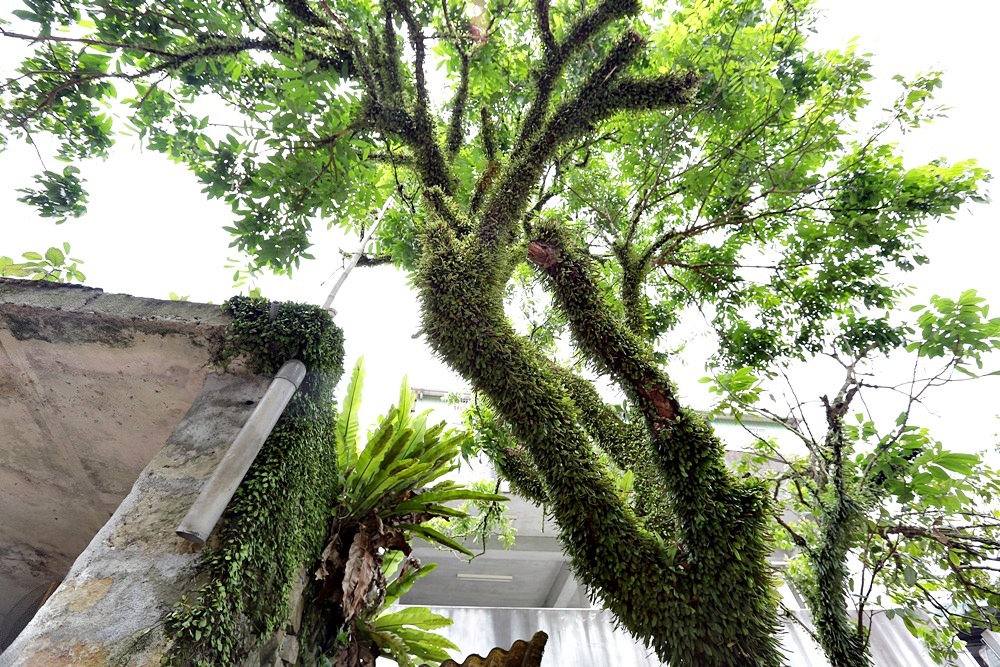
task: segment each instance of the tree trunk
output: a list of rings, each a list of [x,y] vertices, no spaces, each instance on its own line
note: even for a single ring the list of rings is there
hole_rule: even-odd
[[[425,332],[432,347],[479,391],[487,395],[533,459],[576,574],[630,630],[675,667],[769,666],[782,664],[776,638],[778,623],[767,562],[769,551],[765,527],[767,504],[762,488],[732,479],[725,467],[723,446],[700,418],[678,407],[668,380],[656,373],[638,351],[616,350],[613,362],[630,368],[641,377],[615,377],[631,387],[647,417],[657,459],[670,483],[667,493],[677,514],[676,535],[657,535],[640,526],[592,455],[590,439],[581,425],[581,414],[547,359],[514,333],[503,312],[503,287],[510,262],[507,252],[491,254],[485,245],[460,242],[444,225],[431,220],[425,225],[424,250],[418,274]],[[600,334],[607,344],[635,342],[616,328]],[[592,314],[567,302],[562,307],[571,319]],[[573,270],[557,260],[547,267],[555,272]],[[587,342],[578,335],[578,346],[590,353]]]

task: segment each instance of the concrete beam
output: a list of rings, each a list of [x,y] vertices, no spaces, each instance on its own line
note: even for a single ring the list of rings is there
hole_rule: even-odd
[[[560,568],[547,595],[543,606],[550,608],[565,608],[570,606],[570,602],[579,591],[579,585],[571,573],[568,562],[564,562]]]

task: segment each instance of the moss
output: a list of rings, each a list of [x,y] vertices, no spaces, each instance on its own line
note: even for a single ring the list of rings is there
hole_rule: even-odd
[[[644,523],[645,527],[660,535],[672,535],[674,526],[674,516],[668,500],[668,484],[661,467],[657,464],[643,429],[640,425],[622,421],[601,398],[592,384],[565,369],[555,369],[580,412],[584,427],[597,445],[608,454],[621,471],[629,470],[633,472],[635,497],[634,506],[637,515]]]
[[[288,597],[297,569],[317,559],[325,540],[329,514],[338,492],[334,430],[335,420],[332,392],[343,371],[343,336],[327,312],[313,306],[234,297],[223,307],[234,319],[217,361],[226,363],[237,357],[244,358],[252,371],[272,375],[287,359],[298,358],[308,366],[306,378],[268,439],[229,506],[218,539],[211,543],[202,562],[204,585],[177,605],[167,619],[167,632],[176,640],[163,662],[168,665],[212,665],[239,664],[241,658],[286,623],[288,616]]]
[[[616,600],[609,605],[628,628],[639,635],[652,634],[659,656],[676,665],[780,664],[775,637],[778,625],[767,561],[770,550],[766,537],[767,496],[764,487],[753,481],[733,478],[725,466],[725,448],[701,416],[680,406],[673,383],[652,361],[650,351],[604,304],[587,254],[564,228],[540,224],[528,255],[548,279],[557,303],[568,320],[578,348],[623,388],[646,422],[648,438],[676,524],[676,542],[665,547],[672,571],[662,576],[674,586],[689,593],[688,609],[668,599],[659,608],[649,607],[640,613]],[[713,638],[732,637],[733,645],[721,648]],[[629,564],[640,577],[642,564]],[[649,591],[651,582],[639,587]]]

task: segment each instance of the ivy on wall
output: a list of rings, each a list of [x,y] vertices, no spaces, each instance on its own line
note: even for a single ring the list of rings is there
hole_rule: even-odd
[[[217,360],[223,365],[242,357],[253,372],[272,376],[284,362],[296,357],[308,368],[307,376],[265,444],[229,506],[217,538],[209,542],[202,564],[205,585],[180,601],[167,618],[166,626],[175,643],[163,660],[164,665],[235,665],[286,622],[288,615],[288,596],[298,568],[317,559],[326,537],[330,509],[340,490],[337,486],[333,391],[343,372],[343,335],[328,312],[314,306],[233,296],[222,308],[234,318]]]

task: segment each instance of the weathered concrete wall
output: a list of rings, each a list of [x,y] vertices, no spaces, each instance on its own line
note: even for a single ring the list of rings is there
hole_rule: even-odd
[[[213,369],[208,366],[212,351],[229,321],[218,306],[137,298],[85,287],[0,278],[0,547],[0,651],[20,626],[19,620],[32,612],[42,594],[65,576],[70,566],[119,505],[142,470],[181,421]]]
[[[130,493],[71,568],[68,576],[20,636],[0,657],[0,667],[33,667],[41,665],[158,665],[167,643],[161,622],[165,612],[198,583],[192,579],[201,552],[173,533],[207,478],[265,390],[270,379],[253,376],[221,375],[209,377],[203,390],[173,435],[140,475]]]

